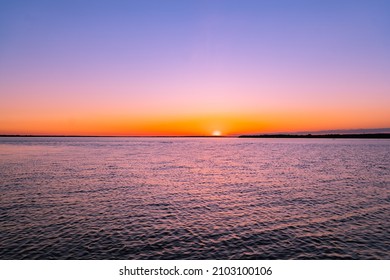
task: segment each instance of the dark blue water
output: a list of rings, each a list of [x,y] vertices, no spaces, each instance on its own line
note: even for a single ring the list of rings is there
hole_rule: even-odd
[[[0,259],[341,259],[390,259],[390,140],[279,139],[165,138],[0,138]]]

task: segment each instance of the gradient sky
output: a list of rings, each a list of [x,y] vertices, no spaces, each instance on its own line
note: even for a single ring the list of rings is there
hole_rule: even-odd
[[[116,135],[209,135],[218,129],[224,135],[312,130],[390,127],[390,1],[277,1],[211,1],[146,1],[36,1],[0,0],[0,134],[59,134]]]

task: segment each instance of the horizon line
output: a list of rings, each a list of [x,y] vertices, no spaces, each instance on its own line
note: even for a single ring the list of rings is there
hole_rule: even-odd
[[[48,138],[52,137],[59,138],[242,138],[307,138],[345,138],[349,139],[353,138],[374,139],[372,138],[385,139],[390,139],[390,132],[384,132],[382,133],[341,133],[319,134],[306,133],[304,134],[287,134],[283,133],[275,134],[252,134],[232,135],[228,136],[202,135],[179,135],[171,136],[173,135],[147,136],[133,135],[129,136],[121,135],[26,135],[20,134],[7,135],[1,134],[0,137],[10,137],[14,138],[23,137],[29,137],[36,138],[41,137]]]
[[[166,137],[175,137],[184,138],[199,137],[228,138],[232,138],[246,136],[281,136],[286,135],[291,136],[295,135],[299,136],[320,135],[345,135],[352,134],[350,135],[365,134],[390,134],[390,127],[378,127],[376,128],[356,128],[338,129],[316,130],[302,130],[288,131],[266,132],[237,133],[215,135],[211,134],[187,135],[134,135],[112,134],[107,135],[103,134],[95,134],[91,135],[87,134],[45,134],[9,133],[0,133],[0,137],[130,137],[139,138],[143,137],[147,138]]]
[[[173,138],[197,138],[195,137],[204,138],[236,138],[246,136],[272,136],[270,137],[279,136],[298,136],[321,135],[339,135],[376,134],[390,134],[390,127],[383,127],[381,128],[366,128],[344,129],[313,130],[294,131],[288,132],[284,131],[274,132],[259,132],[234,134],[218,135],[151,135],[103,135],[95,134],[97,135],[73,134],[25,134],[21,133],[19,134],[0,134],[0,137],[122,137],[145,138],[170,137]]]

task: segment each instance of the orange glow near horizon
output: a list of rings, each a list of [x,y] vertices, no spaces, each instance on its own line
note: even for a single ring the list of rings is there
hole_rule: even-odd
[[[19,119],[9,119],[0,123],[0,134],[53,135],[88,135],[141,136],[206,136],[210,135],[217,136],[231,136],[243,134],[311,131],[343,129],[377,128],[390,126],[386,118],[386,113],[371,115],[358,112],[350,112],[346,116],[345,112],[334,111],[332,115],[324,112],[296,112],[253,114],[239,115],[227,114],[192,116],[185,115],[176,117],[172,116],[101,116],[93,118],[89,116],[84,116],[65,118],[54,117]],[[378,116],[387,121],[378,122]]]

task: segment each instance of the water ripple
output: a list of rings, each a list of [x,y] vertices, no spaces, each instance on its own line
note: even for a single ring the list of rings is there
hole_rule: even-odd
[[[222,139],[92,138],[2,138],[0,144],[0,186],[1,190],[0,211],[0,255],[2,259],[390,259],[390,161],[390,142],[385,140],[271,139]]]

